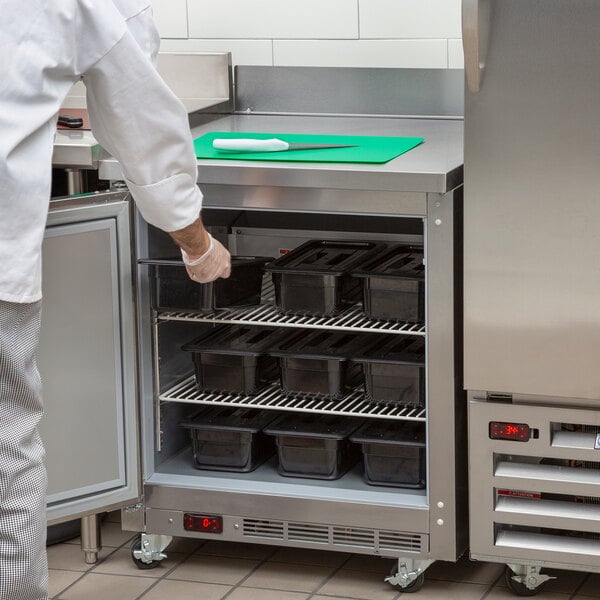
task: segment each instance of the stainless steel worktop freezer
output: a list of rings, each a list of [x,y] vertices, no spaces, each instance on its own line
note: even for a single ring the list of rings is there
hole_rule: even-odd
[[[556,574],[544,573],[545,568],[600,572],[600,372],[597,365],[600,346],[600,254],[598,186],[600,135],[597,107],[600,96],[600,74],[588,61],[597,59],[600,4],[586,0],[506,0],[490,2],[463,0],[468,92],[465,98],[465,283],[464,288],[465,380],[469,401],[469,496],[479,507],[470,514],[470,553],[474,559],[506,563],[506,585],[518,595],[534,595]]]
[[[323,117],[238,115],[224,117],[192,131],[196,137],[207,131],[299,132],[365,135],[424,136],[423,145],[383,165],[283,163],[203,160],[198,161],[199,184],[204,193],[203,218],[215,236],[227,243],[232,253],[276,256],[280,247],[292,247],[310,238],[376,239],[424,244],[426,265],[426,319],[418,324],[369,321],[356,307],[333,318],[280,317],[267,299],[259,310],[237,309],[206,315],[152,310],[147,265],[138,265],[139,358],[142,430],[143,499],[123,511],[123,527],[143,533],[132,550],[135,559],[146,565],[159,561],[172,536],[202,537],[370,554],[398,558],[398,567],[388,580],[400,588],[420,588],[425,570],[434,560],[455,560],[467,549],[465,406],[461,382],[460,310],[462,177],[462,121],[368,117]],[[200,393],[195,387],[191,361],[179,347],[216,322],[405,335],[426,340],[426,408],[373,406],[357,391],[337,403],[287,398],[274,388],[252,397]],[[427,485],[420,490],[368,486],[357,467],[336,481],[282,478],[270,461],[247,475],[194,469],[188,432],[179,427],[180,419],[200,405],[251,406],[262,410],[307,412],[425,423],[427,432]],[[137,219],[135,232],[137,259],[164,257],[177,251],[168,237]],[[183,516],[187,513],[223,516],[222,534],[186,532]],[[118,164],[111,159],[99,163],[102,178],[120,179]]]

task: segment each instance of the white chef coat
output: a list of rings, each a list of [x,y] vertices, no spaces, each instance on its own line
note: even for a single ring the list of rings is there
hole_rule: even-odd
[[[185,108],[164,83],[154,68],[152,60],[158,50],[159,38],[152,20],[150,1],[146,0],[0,0],[0,143],[0,300],[12,302],[33,302],[41,299],[41,247],[49,202],[51,179],[51,160],[58,111],[74,82],[83,78],[87,88],[87,101],[93,133],[101,145],[119,160],[128,185],[144,218],[150,223],[166,231],[174,231],[190,225],[200,214],[202,195],[196,185],[197,166]]]

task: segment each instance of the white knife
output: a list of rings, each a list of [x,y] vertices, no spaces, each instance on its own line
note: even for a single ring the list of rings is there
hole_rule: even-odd
[[[311,144],[289,143],[277,138],[265,139],[247,139],[239,138],[237,139],[215,139],[213,142],[213,148],[226,151],[235,152],[278,152],[292,150],[301,150],[318,149],[339,148],[354,147],[357,145],[347,144]]]

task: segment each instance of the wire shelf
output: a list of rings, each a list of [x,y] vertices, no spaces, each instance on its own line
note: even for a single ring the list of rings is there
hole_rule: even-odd
[[[188,321],[214,323],[241,324],[286,327],[296,327],[314,329],[333,329],[352,332],[374,332],[420,336],[426,336],[426,329],[424,323],[416,323],[377,321],[369,319],[358,309],[349,309],[339,315],[332,317],[319,317],[281,314],[272,305],[262,305],[249,309],[230,309],[220,310],[210,314],[187,312],[164,312],[158,314],[158,321]]]
[[[192,376],[180,382],[158,396],[160,401],[189,403],[204,405],[214,405],[259,408],[287,411],[365,417],[375,417],[400,420],[421,421],[426,421],[426,409],[421,407],[394,405],[381,405],[368,402],[365,397],[363,391],[357,390],[350,393],[340,400],[333,400],[310,397],[291,397],[284,395],[278,384],[273,384],[255,396],[248,396],[232,394],[210,393],[199,391],[196,386],[196,379]]]
[[[352,307],[333,317],[324,317],[280,314],[275,305],[275,293],[273,283],[270,277],[266,276],[263,280],[261,304],[257,306],[240,308],[220,309],[210,313],[199,313],[187,311],[179,311],[157,312],[158,321],[185,321],[247,325],[256,325],[286,327],[296,327],[314,329],[333,329],[351,332],[374,332],[421,336],[426,336],[426,328],[424,323],[415,323],[372,320],[366,317],[360,308]]]

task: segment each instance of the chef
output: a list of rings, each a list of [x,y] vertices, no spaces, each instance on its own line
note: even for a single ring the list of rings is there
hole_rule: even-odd
[[[0,42],[0,289],[0,600],[46,600],[47,583],[44,450],[36,427],[42,415],[41,384],[35,360],[41,316],[41,247],[50,196],[52,150],[59,108],[73,84],[82,78],[86,86],[88,108],[93,132],[100,144],[120,161],[126,182],[144,219],[168,233],[179,246],[190,277],[201,283],[230,275],[230,256],[226,249],[207,232],[200,217],[202,196],[196,185],[197,167],[185,109],[156,73],[152,63],[160,43],[148,0],[28,0],[0,0],[1,27]]]

